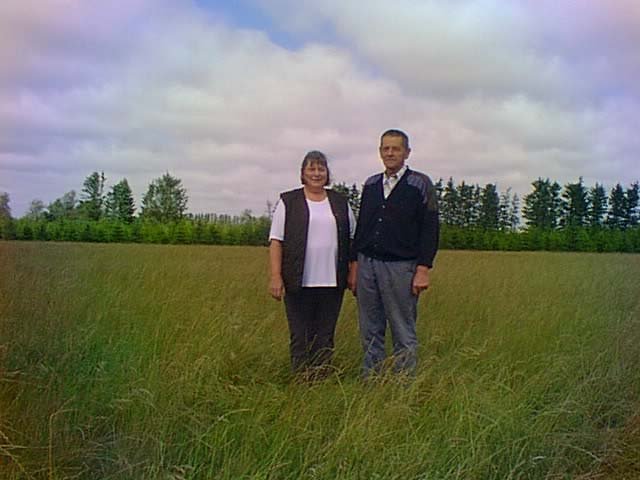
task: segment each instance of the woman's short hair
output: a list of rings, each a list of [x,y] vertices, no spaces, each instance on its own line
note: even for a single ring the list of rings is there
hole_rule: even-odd
[[[324,153],[315,150],[313,151],[309,151],[305,156],[302,162],[300,173],[301,177],[301,182],[304,186],[305,182],[303,173],[305,168],[310,165],[318,164],[324,167],[327,171],[327,179],[325,183],[325,187],[331,183],[331,178],[330,171],[328,165],[327,159]]]

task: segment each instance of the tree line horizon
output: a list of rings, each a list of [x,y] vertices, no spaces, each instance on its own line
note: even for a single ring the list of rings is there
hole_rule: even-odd
[[[608,192],[600,182],[590,187],[584,184],[583,177],[562,186],[557,182],[540,177],[531,183],[532,190],[521,199],[510,187],[500,193],[495,182],[484,185],[455,182],[451,176],[446,182],[441,177],[435,184],[439,199],[441,228],[441,248],[493,250],[540,250],[616,252],[640,252],[640,188],[638,180],[625,187],[619,182]],[[0,238],[7,240],[118,242],[184,244],[266,245],[274,204],[267,200],[265,213],[256,217],[248,209],[239,215],[211,213],[187,213],[188,196],[181,180],[167,172],[151,182],[142,198],[140,211],[137,215],[133,193],[125,177],[106,191],[105,173],[95,171],[85,178],[80,197],[72,190],[45,206],[40,199],[33,200],[26,214],[19,218],[11,217],[9,193],[0,193]],[[355,212],[359,210],[361,188],[341,182],[333,184],[332,188],[344,194]]]

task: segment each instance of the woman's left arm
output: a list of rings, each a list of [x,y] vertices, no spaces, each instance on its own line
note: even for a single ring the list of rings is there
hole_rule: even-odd
[[[269,290],[272,297],[280,302],[284,294],[284,285],[281,273],[282,259],[282,241],[273,238],[270,243],[269,253],[270,259],[270,279]]]

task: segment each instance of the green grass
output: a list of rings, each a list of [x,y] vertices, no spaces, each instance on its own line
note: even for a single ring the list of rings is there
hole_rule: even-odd
[[[256,247],[105,245],[0,242],[0,479],[38,478],[147,479],[547,479],[586,478],[592,472],[637,472],[638,444],[619,433],[630,432],[640,397],[640,256],[616,254],[440,252],[432,279],[433,287],[420,301],[418,326],[421,345],[418,376],[411,384],[392,377],[365,386],[359,379],[360,350],[354,300],[347,295],[338,327],[334,375],[321,384],[303,385],[292,382],[289,374],[288,335],[283,307],[267,295],[267,249]]]

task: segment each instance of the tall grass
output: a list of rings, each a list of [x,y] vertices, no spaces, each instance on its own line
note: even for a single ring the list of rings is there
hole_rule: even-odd
[[[325,382],[309,385],[292,382],[289,373],[288,334],[282,305],[267,297],[267,249],[250,247],[59,244],[56,243],[0,243],[0,478],[182,479],[193,478],[248,479],[560,479],[600,470],[611,458],[611,443],[637,410],[640,393],[640,281],[640,256],[615,254],[440,252],[429,292],[420,299],[419,334],[421,342],[419,373],[411,383],[391,376],[371,385],[359,381],[360,350],[354,300],[347,295],[337,330],[336,372]],[[640,453],[622,450],[616,457]]]

